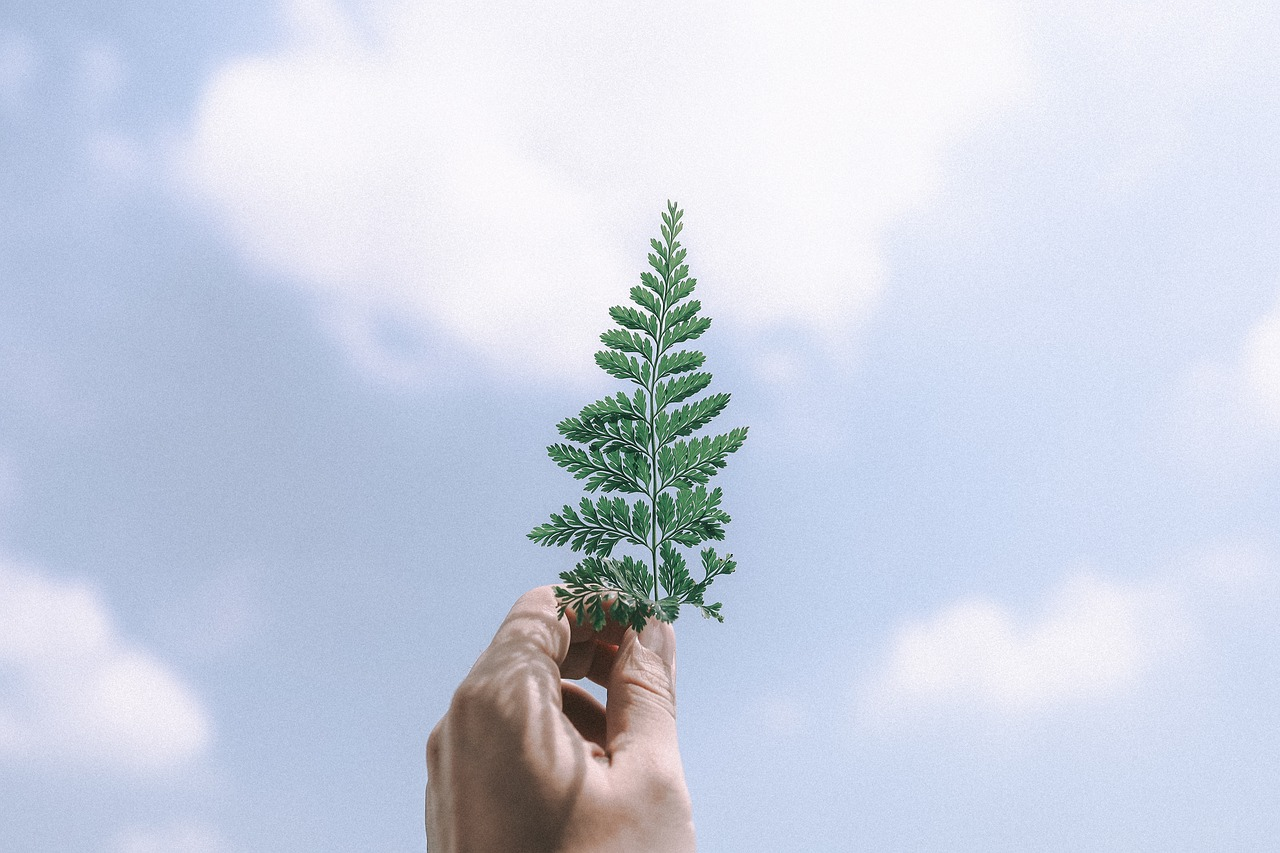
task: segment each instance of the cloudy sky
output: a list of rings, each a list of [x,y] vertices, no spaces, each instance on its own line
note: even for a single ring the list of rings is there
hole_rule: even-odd
[[[752,437],[722,476],[738,573],[717,583],[727,623],[679,622],[681,739],[703,851],[1138,851],[1263,849],[1280,833],[1280,101],[1280,10],[1267,0],[1174,0],[465,4],[290,0],[175,3],[82,2],[0,6],[0,803],[0,849],[76,853],[293,853],[421,850],[424,738],[512,600],[571,564],[568,551],[536,549],[523,535],[577,490],[543,454],[557,422],[611,386],[590,362],[609,307],[636,281],[667,198],[686,207],[685,245],[713,328],[703,340],[718,388],[734,394],[725,425],[750,424]]]

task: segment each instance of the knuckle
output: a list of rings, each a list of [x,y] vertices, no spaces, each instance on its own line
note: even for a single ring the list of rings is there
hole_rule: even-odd
[[[516,607],[532,605],[540,609],[545,609],[549,606],[554,607],[555,603],[554,586],[550,585],[545,585],[528,590],[517,599]]]
[[[655,769],[644,775],[638,784],[638,789],[635,794],[639,801],[645,803],[651,813],[662,814],[669,819],[692,818],[692,806],[683,775],[677,771]]]
[[[443,744],[445,721],[441,720],[432,730],[428,737],[426,747],[426,759],[429,772],[440,768]]]
[[[462,682],[456,690],[451,700],[448,716],[463,722],[475,719],[486,714],[488,708],[492,703],[492,698],[489,691],[471,677]]]
[[[641,697],[656,704],[675,716],[676,700],[675,690],[668,673],[660,663],[637,661],[637,664],[627,668],[621,675],[622,681],[634,689]]]
[[[472,677],[464,681],[455,692],[447,715],[450,727],[450,737],[454,742],[473,744],[511,738],[521,728],[521,719],[515,703],[511,702],[509,685],[496,684],[491,678]]]

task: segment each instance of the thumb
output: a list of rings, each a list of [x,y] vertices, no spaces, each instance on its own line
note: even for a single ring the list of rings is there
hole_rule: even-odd
[[[608,750],[614,764],[648,764],[663,769],[680,766],[676,728],[676,696],[675,692],[676,646],[673,625],[651,618],[642,632],[627,631],[620,645],[609,677],[606,713]]]

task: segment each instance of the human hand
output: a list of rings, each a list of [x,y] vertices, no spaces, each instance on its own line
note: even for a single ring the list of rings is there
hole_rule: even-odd
[[[522,851],[641,853],[685,853],[696,848],[690,802],[678,749],[675,715],[675,636],[671,625],[653,620],[639,635],[610,621],[602,632],[558,616],[553,588],[546,585],[522,595],[455,694],[448,712],[432,731],[427,744],[428,781],[425,815],[430,853],[516,853]],[[585,677],[607,688],[607,708],[580,686],[561,680]]]

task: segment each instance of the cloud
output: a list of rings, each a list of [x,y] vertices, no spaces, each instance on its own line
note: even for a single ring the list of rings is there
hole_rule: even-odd
[[[178,182],[211,210],[238,247],[256,263],[316,294],[335,330],[361,362],[383,375],[413,374],[427,346],[390,346],[385,339],[409,333],[426,342],[446,336],[503,369],[524,375],[571,376],[587,368],[607,306],[636,281],[660,205],[670,196],[688,206],[686,244],[714,315],[747,330],[781,325],[807,329],[834,350],[843,348],[873,305],[885,279],[884,230],[931,203],[942,179],[944,156],[956,140],[1020,95],[1025,84],[1024,27],[1010,7],[997,0],[913,0],[904,3],[680,4],[669,2],[604,8],[584,0],[551,6],[390,3],[355,23],[326,0],[286,3],[292,39],[276,52],[233,60],[212,74],[174,158]]]
[[[984,597],[965,598],[930,617],[905,624],[895,633],[886,658],[861,693],[865,709],[871,715],[885,720],[920,711],[946,710],[1013,715],[1035,713],[1113,698],[1135,687],[1165,653],[1176,647],[1188,624],[1175,587],[1119,582],[1084,573],[1072,576],[1052,592],[1042,611],[1030,618],[1022,616],[1005,605]]]
[[[1240,368],[1243,387],[1248,400],[1272,427],[1280,428],[1280,300],[1248,333],[1244,343]]]
[[[1280,299],[1244,332],[1226,355],[1194,365],[1171,396],[1172,408],[1167,439],[1170,451],[1200,469],[1200,474],[1234,487],[1269,470],[1276,458],[1276,438],[1280,433]]]
[[[56,579],[26,567],[0,561],[0,678],[7,688],[0,696],[0,760],[25,760],[77,765],[92,764],[145,773],[169,770],[199,757],[206,751],[212,734],[209,718],[191,689],[152,655],[119,635],[99,595],[85,583]]]
[[[132,828],[119,834],[110,849],[112,853],[230,853],[233,848],[214,830],[199,823],[187,822],[177,822],[163,826]]]

